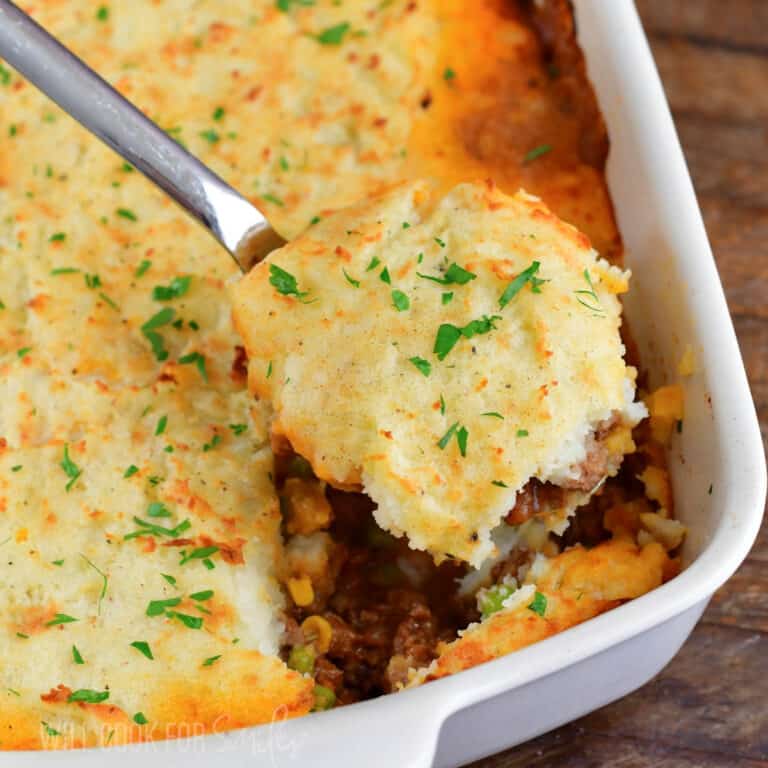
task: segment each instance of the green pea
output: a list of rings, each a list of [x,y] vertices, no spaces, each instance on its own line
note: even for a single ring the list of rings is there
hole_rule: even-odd
[[[314,671],[315,655],[312,649],[306,646],[298,645],[293,647],[290,653],[288,661],[288,666],[292,669],[303,674],[310,674]]]
[[[316,685],[314,688],[315,703],[312,711],[321,711],[330,709],[334,707],[336,703],[336,697],[334,691],[322,685]]]

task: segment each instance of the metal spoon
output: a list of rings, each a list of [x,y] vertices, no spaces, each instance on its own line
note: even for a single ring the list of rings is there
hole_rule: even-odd
[[[259,210],[168,135],[70,51],[9,0],[0,0],[0,56],[85,127],[145,175],[207,228],[210,233],[227,249],[244,272],[284,242]]]

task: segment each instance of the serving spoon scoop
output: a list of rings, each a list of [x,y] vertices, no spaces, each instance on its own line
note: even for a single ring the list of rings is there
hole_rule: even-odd
[[[153,182],[202,224],[231,255],[244,273],[285,241],[274,230],[264,215],[253,205],[199,160],[168,135],[75,55],[9,0],[0,0],[0,56],[74,118]]]

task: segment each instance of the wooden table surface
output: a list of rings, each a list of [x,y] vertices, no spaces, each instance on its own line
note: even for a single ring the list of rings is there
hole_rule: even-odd
[[[675,119],[700,202],[746,364],[764,438],[768,437],[768,0],[637,0]],[[473,768],[708,768],[768,768],[768,525],[766,521],[748,560],[713,599],[702,620],[676,658],[657,678],[635,693],[584,718],[515,749],[475,764]]]

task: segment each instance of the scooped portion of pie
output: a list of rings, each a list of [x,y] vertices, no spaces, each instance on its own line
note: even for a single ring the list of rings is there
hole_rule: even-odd
[[[635,450],[630,431],[647,413],[634,399],[636,371],[624,362],[619,295],[628,289],[629,274],[599,259],[587,237],[552,213],[539,199],[522,191],[510,197],[489,182],[463,183],[444,196],[426,181],[401,184],[378,196],[327,216],[261,263],[233,287],[235,323],[247,346],[250,389],[272,405],[273,445],[288,447],[308,460],[316,475],[339,489],[362,490],[373,499],[377,524],[440,559],[456,558],[476,566],[499,553],[490,532],[504,520],[515,526],[537,515],[556,533],[566,529],[569,515],[618,469],[625,454]]]

